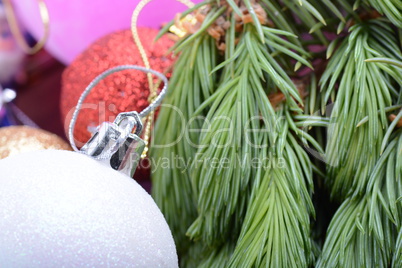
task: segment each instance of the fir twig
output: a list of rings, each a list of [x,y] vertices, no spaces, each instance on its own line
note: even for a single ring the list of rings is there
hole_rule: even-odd
[[[179,253],[182,254],[188,250],[190,240],[184,234],[196,216],[196,211],[189,174],[189,162],[195,153],[194,145],[198,142],[197,133],[190,132],[189,129],[199,129],[202,123],[199,118],[190,116],[213,91],[215,86],[215,75],[208,76],[204,74],[211,71],[216,64],[217,54],[213,39],[206,34],[191,46],[184,47],[178,60],[170,82],[170,91],[163,104],[156,124],[153,144],[150,155],[158,163],[154,168],[152,179],[153,184],[152,194],[156,202],[162,211],[173,233]],[[193,56],[197,59],[193,67],[188,67],[188,59]]]
[[[401,51],[397,46],[397,41],[394,36],[394,32],[386,23],[374,20],[351,26],[351,33],[330,59],[329,63],[321,79],[321,86],[324,90],[326,101],[333,92],[337,81],[339,81],[339,88],[331,115],[331,124],[328,130],[328,141],[326,151],[328,167],[329,181],[333,197],[342,198],[350,194],[359,194],[365,190],[368,175],[380,155],[382,141],[385,134],[383,129],[388,126],[385,109],[394,103],[396,95],[390,86],[393,82],[389,74],[393,77],[398,77],[398,72],[383,65],[365,63],[366,59],[384,55],[402,57]],[[358,124],[368,115],[368,123],[363,125]]]

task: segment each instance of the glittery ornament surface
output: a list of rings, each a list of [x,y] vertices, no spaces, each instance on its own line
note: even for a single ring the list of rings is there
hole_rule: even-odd
[[[174,267],[178,267],[177,255],[172,235],[162,214],[150,196],[131,178],[99,163],[86,155],[65,151],[47,150],[20,154],[0,160],[0,267]]]
[[[82,92],[95,77],[109,68],[119,65],[131,64],[144,66],[141,56],[135,44],[130,30],[125,30],[108,35],[98,40],[84,52],[67,68],[63,74],[61,104],[62,119],[67,127],[71,118],[73,111]],[[149,86],[146,74],[138,71],[129,70],[116,73],[111,75],[99,83],[88,96],[78,118],[74,134],[78,146],[82,146],[91,136],[90,130],[105,121],[113,121],[116,115],[121,112],[134,111],[142,111],[148,104]],[[166,72],[173,63],[172,56],[166,56],[167,51],[174,43],[166,37],[162,37],[155,44],[154,39],[159,31],[147,28],[139,28],[139,36],[149,59],[151,68],[160,72]]]
[[[8,127],[0,128],[0,159],[10,156],[25,152],[35,151],[47,149],[66,150],[71,150],[71,146],[62,139],[56,135],[49,132],[43,130],[25,126],[12,126]]]

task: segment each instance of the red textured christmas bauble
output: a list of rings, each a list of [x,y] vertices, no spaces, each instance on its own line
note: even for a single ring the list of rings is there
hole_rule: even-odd
[[[124,30],[106,36],[98,40],[72,62],[65,70],[62,77],[61,108],[62,117],[66,130],[79,97],[91,81],[101,73],[112,67],[129,64],[144,66],[139,50],[135,44],[130,30]],[[141,111],[148,106],[149,86],[147,76],[144,72],[129,70],[115,73],[102,80],[91,92],[86,99],[78,117],[74,133],[77,144],[83,146],[91,136],[91,131],[101,123],[107,121],[113,122],[118,112]],[[154,39],[159,31],[147,28],[139,28],[139,36],[148,58],[152,69],[164,73],[172,66],[173,60],[171,55],[166,55],[173,42],[165,36],[154,43]]]
[[[73,61],[71,65],[67,67],[63,74],[62,80],[61,103],[61,112],[66,132],[78,100],[83,91],[96,76],[110,68],[127,64],[144,66],[139,50],[135,44],[130,30],[122,30],[99,39]],[[75,128],[74,135],[77,145],[81,146],[87,142],[95,128],[103,122],[108,121],[113,122],[118,113],[130,111],[141,111],[148,106],[149,86],[147,76],[144,72],[128,70],[115,73],[102,80],[91,92],[86,99],[79,114]],[[167,55],[168,49],[175,43],[166,37],[154,41],[158,31],[150,28],[139,28],[139,36],[152,69],[164,73],[169,77],[173,59],[172,55]],[[139,172],[136,173],[135,178],[140,180],[149,177],[149,169],[139,167]]]

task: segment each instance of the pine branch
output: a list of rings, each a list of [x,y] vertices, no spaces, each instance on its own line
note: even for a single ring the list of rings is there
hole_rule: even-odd
[[[151,156],[156,160],[165,158],[174,163],[174,157],[179,156],[192,163],[190,172],[173,167],[157,166],[153,176],[153,194],[173,231],[184,265],[191,266],[201,258],[189,254],[201,254],[204,266],[220,266],[228,262],[241,229],[243,235],[236,250],[238,255],[242,245],[252,242],[251,247],[256,248],[260,245],[268,245],[278,250],[277,256],[265,247],[256,252],[263,258],[249,259],[250,263],[276,264],[280,265],[297,264],[306,267],[312,263],[313,256],[310,235],[310,215],[314,210],[311,203],[312,181],[312,169],[311,162],[290,132],[294,133],[304,142],[320,148],[319,144],[309,135],[297,128],[307,123],[325,125],[326,120],[300,121],[304,118],[294,119],[302,113],[303,99],[289,75],[293,73],[292,62],[296,62],[295,69],[303,65],[312,67],[308,61],[310,54],[303,50],[297,36],[304,32],[305,24],[309,29],[319,21],[326,24],[318,9],[323,10],[322,6],[314,7],[318,2],[288,0],[280,4],[276,1],[229,0],[225,1],[213,1],[201,4],[194,11],[198,22],[186,36],[178,41],[172,49],[181,53],[175,66],[170,85],[171,91],[165,102],[181,110],[184,121],[191,122],[191,129],[201,129],[200,137],[188,130],[182,131],[181,116],[163,106],[157,122],[154,140],[156,144],[169,144],[178,139],[182,133],[189,140],[179,140],[170,147],[153,148]],[[254,197],[269,198],[257,192],[257,185],[267,185],[277,201],[273,206],[277,216],[274,222],[268,214],[262,214],[264,221],[278,229],[286,238],[283,242],[279,239],[268,243],[265,236],[249,242],[243,240],[256,224],[256,220],[249,217],[242,228],[245,215],[253,214],[248,209],[260,205],[256,203],[249,204],[252,188]],[[251,165],[251,160],[267,153],[268,149],[263,146],[274,147],[276,152],[272,159],[283,157],[289,169],[271,169],[264,171]],[[283,94],[284,102],[273,107],[268,98],[268,94]],[[210,167],[208,162],[215,159],[229,159],[229,167]],[[327,42],[318,28],[315,32],[322,42]],[[192,222],[186,233],[194,241],[190,244],[183,231]],[[282,114],[284,119],[281,131],[277,131]],[[216,55],[217,48],[225,53],[221,58]],[[302,23],[295,23],[294,13],[301,19]],[[284,256],[293,256],[287,262]],[[278,224],[279,220],[291,225]],[[312,100],[310,105],[317,106]],[[238,256],[232,262],[238,262]],[[225,26],[230,20],[230,27]]]
[[[379,204],[375,205],[369,196],[365,196],[360,200],[357,198],[349,198],[345,200],[334,216],[329,227],[322,253],[316,265],[317,268],[346,267],[354,268],[365,267],[387,267],[390,261],[391,249],[394,243],[392,234],[393,228],[391,222]],[[369,220],[372,215],[376,219],[375,232],[371,231]],[[374,211],[369,211],[372,206]]]
[[[320,28],[327,25],[327,18],[328,18],[334,15],[338,17],[341,21],[346,21],[339,9],[329,0],[312,0],[308,1],[302,0],[287,0],[282,2],[266,0],[261,1],[264,5],[268,16],[277,28],[291,32],[299,36],[304,33],[311,32],[320,40],[321,44],[327,44],[328,40],[323,33]],[[320,27],[316,25],[322,25]]]
[[[390,77],[397,77],[400,73],[382,63],[373,64],[365,63],[366,59],[383,56],[401,59],[402,55],[393,31],[387,24],[378,20],[370,20],[370,21],[354,25],[349,36],[340,46],[331,58],[327,67],[321,79],[321,86],[324,91],[326,102],[334,92],[335,85],[339,80],[339,87],[331,115],[331,124],[328,130],[328,140],[326,152],[329,180],[333,197],[342,199],[351,194],[359,194],[365,191],[367,179],[381,152],[381,143],[385,134],[384,130],[388,125],[385,108],[392,105],[397,97],[397,90],[392,85],[395,81]],[[367,115],[369,119],[367,124],[357,126]]]
[[[275,122],[274,112],[267,98],[267,90],[273,92],[275,85],[286,97],[286,101],[293,110],[301,111],[293,97],[301,101],[298,91],[293,83],[269,52],[277,51],[309,65],[309,63],[290,50],[294,45],[278,36],[276,30],[266,27],[262,27],[266,46],[259,43],[258,31],[252,25],[248,25],[231,58],[217,67],[224,68],[223,82],[212,97],[214,103],[208,113],[203,128],[206,134],[200,136],[200,144],[204,145],[197,153],[200,157],[196,159],[192,166],[192,176],[194,188],[194,192],[198,198],[198,218],[189,229],[188,233],[194,240],[201,239],[209,245],[225,241],[229,235],[236,234],[240,227],[237,220],[243,218],[249,195],[248,190],[254,174],[258,171],[251,168],[250,161],[256,157],[256,149],[250,144],[259,145],[259,141],[254,136],[244,132],[250,121],[254,130],[263,129],[255,119],[261,115],[269,130],[274,128]],[[212,159],[229,159],[229,168],[211,168],[208,162]],[[275,145],[275,136],[271,134],[269,144]],[[226,68],[234,69],[233,78]],[[228,120],[213,120],[217,118],[224,118]],[[207,104],[212,101],[206,99]]]
[[[393,248],[395,243],[396,229],[401,229],[400,215],[402,207],[397,198],[402,196],[402,183],[401,179],[402,173],[402,160],[401,156],[402,142],[402,131],[395,132],[384,153],[382,154],[369,177],[369,182],[367,188],[367,193],[361,198],[347,198],[332,220],[322,254],[318,262],[317,267],[362,267],[367,266],[384,267],[388,267],[391,260]],[[394,255],[394,265],[399,262],[398,252],[400,251],[400,241],[398,241]]]
[[[163,104],[156,124],[153,144],[150,155],[156,165],[153,170],[152,179],[153,184],[152,194],[156,202],[163,213],[173,233],[179,253],[180,255],[188,249],[190,240],[184,234],[196,216],[196,211],[189,174],[189,163],[195,153],[198,138],[197,134],[189,131],[191,129],[199,129],[202,124],[201,120],[190,115],[199,107],[203,100],[209,97],[215,86],[215,75],[204,75],[210,72],[216,63],[217,55],[213,39],[205,34],[190,45],[184,48],[175,65],[175,69],[170,80],[170,91]],[[195,58],[196,62],[191,68],[188,63],[190,58]]]
[[[280,146],[276,147],[277,153],[270,156],[271,165],[263,169],[261,178],[255,181],[251,195],[251,199],[243,225],[241,234],[230,262],[229,267],[307,267],[311,265],[313,260],[312,245],[310,238],[310,223],[309,216],[314,210],[309,196],[312,189],[312,167],[307,155],[303,149],[299,146],[294,138],[286,128],[285,122],[279,131],[286,134],[282,150]],[[265,159],[267,154],[262,150],[260,158]]]
[[[385,116],[387,111],[392,111],[397,105],[387,107],[381,106],[377,111],[374,106],[370,109],[360,106],[362,110],[366,109],[367,116],[360,121],[357,129],[352,135],[357,135],[358,131],[363,131],[362,126],[368,121],[376,122],[371,127],[366,129],[366,134],[360,138],[360,143],[353,136],[349,150],[354,150],[352,156],[345,159],[361,166],[368,165],[363,173],[361,168],[356,170],[362,195],[347,198],[337,212],[331,222],[321,256],[316,267],[389,267],[395,242],[396,231],[401,225],[400,218],[402,207],[398,201],[398,197],[402,195],[402,160],[400,156],[402,148],[402,136],[400,131],[393,132],[396,122],[392,123],[385,132],[381,130],[380,135],[375,138],[376,150],[361,150],[356,152],[360,147],[354,147],[355,144],[365,147],[363,141],[370,138],[371,132],[378,131],[376,127]],[[368,79],[369,83],[362,88],[360,82],[360,87],[352,85],[346,88],[358,89],[357,93],[361,99],[365,89],[371,87],[375,90],[370,95],[375,102],[384,103],[384,91],[389,100],[388,104],[393,104],[398,97],[397,90],[393,85],[392,78],[401,85],[400,76],[400,70],[388,65],[397,62],[402,58],[397,41],[392,34],[393,30],[382,22],[372,20],[357,34],[353,35],[353,31],[358,30],[361,26],[354,27],[350,37],[356,48],[350,48],[350,39],[347,46],[342,44],[339,50],[347,55],[348,51],[354,52],[357,67],[353,66],[348,69],[348,63],[342,62],[341,67],[346,65],[343,76],[353,77],[354,72],[359,82]],[[336,103],[348,102],[346,93],[342,93],[344,78],[342,77]],[[399,264],[400,241],[397,241],[397,247],[393,259],[394,266]],[[358,67],[364,59],[364,56],[375,59],[365,61],[369,64]],[[359,35],[365,35],[363,45],[359,45]],[[340,174],[351,176],[346,181],[353,177],[351,170]],[[343,128],[354,127],[346,121]],[[359,110],[351,111],[347,109],[343,112],[358,113]],[[375,68],[368,62],[377,62]],[[379,83],[374,81],[369,75],[376,78]],[[324,84],[328,82],[328,76],[324,79]],[[364,153],[370,153],[373,155],[368,157]],[[393,60],[384,59],[385,55]],[[327,68],[331,70],[333,62]],[[376,165],[371,165],[374,160]],[[382,144],[380,151],[378,146]],[[340,74],[331,73],[336,76]],[[352,117],[349,113],[348,119]],[[359,57],[355,55],[363,55]]]

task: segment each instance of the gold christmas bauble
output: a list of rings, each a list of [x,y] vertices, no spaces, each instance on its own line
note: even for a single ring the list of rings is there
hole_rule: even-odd
[[[6,127],[0,128],[0,159],[6,158],[6,157],[24,152],[37,151],[46,149],[65,150],[71,150],[70,145],[62,139],[56,135],[41,129],[34,128],[25,126],[12,126],[10,127]]]

